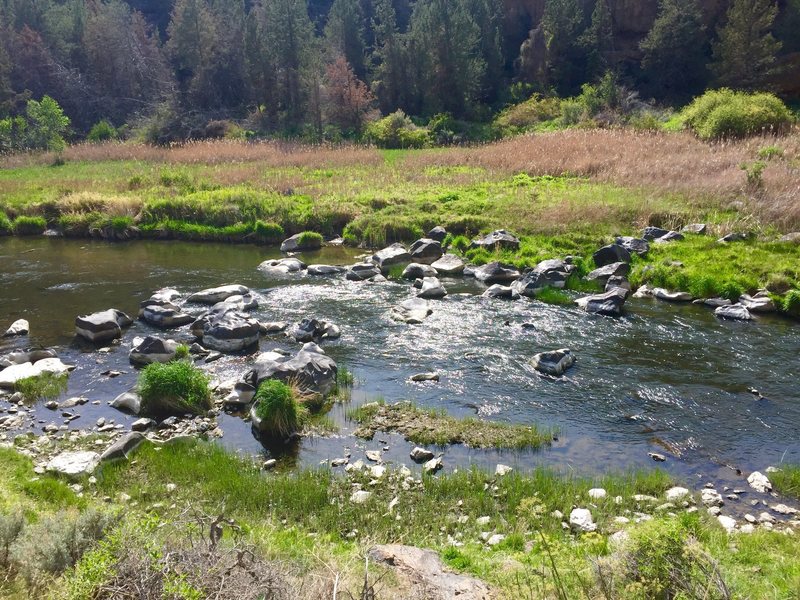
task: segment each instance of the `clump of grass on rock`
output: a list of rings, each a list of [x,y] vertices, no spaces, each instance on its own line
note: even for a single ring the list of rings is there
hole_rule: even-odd
[[[39,235],[45,231],[47,224],[45,218],[40,216],[24,216],[24,215],[16,218],[13,223],[13,230],[19,235]]]
[[[279,380],[268,380],[261,383],[255,396],[254,403],[251,415],[254,427],[266,438],[281,440],[285,440],[301,430],[305,416],[305,410],[298,402],[297,395],[292,387]]]
[[[26,402],[34,402],[40,399],[51,400],[57,398],[66,392],[68,384],[68,374],[62,374],[58,375],[50,373],[44,373],[41,375],[22,379],[16,382],[15,387],[16,391],[20,392]]]
[[[210,393],[207,376],[200,370],[188,362],[181,360],[177,360],[166,364],[158,363],[151,364],[144,368],[139,378],[139,391],[142,401],[142,413],[155,415],[170,414],[201,413],[211,409]]]

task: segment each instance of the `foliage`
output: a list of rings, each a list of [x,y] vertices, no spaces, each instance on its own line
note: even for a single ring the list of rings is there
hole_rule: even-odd
[[[793,464],[781,464],[779,469],[769,474],[769,478],[775,490],[782,494],[795,498],[800,499],[800,466]],[[798,301],[797,304],[800,305],[800,293],[796,297]]]
[[[734,138],[765,133],[779,133],[785,131],[793,121],[793,116],[784,103],[774,95],[767,93],[752,93],[738,92],[728,89],[721,89],[707,92],[693,101],[682,113],[685,122],[701,139],[708,140],[733,137]]]
[[[18,235],[38,235],[44,232],[47,226],[45,218],[40,216],[29,216],[21,215],[14,220],[12,225],[14,232]]]
[[[142,371],[139,378],[138,389],[142,399],[142,411],[147,414],[175,413],[203,413],[211,408],[210,394],[208,386],[208,378],[202,371],[186,361],[178,360],[166,364],[154,363],[146,366]]]
[[[184,360],[189,358],[190,352],[190,348],[185,344],[180,344],[175,348],[174,360]]]
[[[421,148],[426,146],[429,142],[427,129],[416,127],[408,117],[403,112],[399,110],[392,114],[367,125],[366,132],[367,139],[381,148]]]
[[[259,420],[259,431],[266,436],[281,439],[287,439],[302,428],[304,413],[298,402],[295,392],[290,386],[280,380],[266,380],[260,384],[254,399],[254,411]]]
[[[26,402],[34,402],[41,399],[48,400],[56,399],[66,392],[68,383],[68,374],[63,374],[57,375],[50,373],[43,373],[42,375],[21,379],[16,382],[15,387],[16,391],[20,392]]]
[[[259,219],[255,221],[254,233],[259,241],[265,243],[279,243],[285,236],[284,229],[279,224],[263,221]]]
[[[118,131],[110,122],[104,119],[93,125],[88,134],[87,135],[87,140],[91,142],[100,142],[114,140],[118,138]]]
[[[783,302],[783,310],[788,314],[795,316],[800,316],[800,289],[791,289],[786,295]]]
[[[63,151],[66,145],[64,136],[71,122],[69,118],[64,114],[63,110],[53,98],[45,95],[40,101],[28,100],[26,114],[29,121],[27,147],[34,149],[50,150],[56,152]]]
[[[6,235],[10,234],[13,230],[13,225],[11,221],[8,217],[4,211],[0,211],[0,235]]]
[[[310,231],[304,231],[299,234],[298,243],[299,247],[304,248],[317,248],[321,247],[324,241],[323,236],[318,233]]]

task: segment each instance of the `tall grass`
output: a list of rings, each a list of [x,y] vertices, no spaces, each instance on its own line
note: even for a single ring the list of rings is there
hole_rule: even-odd
[[[182,359],[165,364],[155,363],[146,366],[141,372],[138,385],[138,390],[142,400],[142,413],[154,415],[194,413],[203,413],[211,408],[211,403],[207,377],[204,372]]]

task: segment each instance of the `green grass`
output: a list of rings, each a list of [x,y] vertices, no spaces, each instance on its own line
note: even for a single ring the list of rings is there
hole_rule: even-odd
[[[22,379],[16,382],[15,386],[15,390],[21,393],[25,401],[30,403],[41,399],[46,400],[51,400],[56,399],[66,392],[68,384],[68,376],[66,373],[58,375],[50,373],[44,373],[41,375]]]
[[[477,448],[536,449],[551,443],[553,431],[539,429],[536,425],[519,425],[488,421],[475,418],[459,419],[452,417],[441,411],[420,409],[407,401],[390,405],[379,402],[372,402],[350,412],[348,416],[360,424],[354,435],[371,440],[378,431],[396,431],[412,442],[425,445],[433,444],[442,446],[452,444],[462,444]]]
[[[782,464],[779,471],[769,474],[769,478],[777,492],[785,495],[800,499],[800,465]]]
[[[566,292],[562,290],[548,287],[540,291],[536,295],[536,299],[547,304],[560,305],[573,305],[573,298]]]
[[[142,371],[139,378],[138,389],[142,399],[142,413],[155,415],[166,414],[203,413],[211,408],[211,403],[207,377],[202,370],[185,361],[179,360],[165,364],[155,363],[146,366]]]
[[[14,221],[12,227],[14,232],[18,235],[38,235],[44,232],[47,226],[47,223],[43,216],[18,216]]]
[[[4,211],[0,211],[0,235],[7,235],[13,232],[13,226],[11,221],[8,217]]]
[[[260,384],[254,399],[254,413],[260,421],[259,430],[262,435],[279,440],[285,440],[302,429],[304,418],[304,411],[300,405],[293,389],[284,382],[277,380],[267,380]]]
[[[316,248],[320,247],[323,243],[323,237],[321,234],[311,231],[305,231],[299,234],[298,243],[301,248],[309,247],[307,248]]]

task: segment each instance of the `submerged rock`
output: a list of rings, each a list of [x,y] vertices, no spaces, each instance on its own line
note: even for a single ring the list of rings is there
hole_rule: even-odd
[[[250,294],[250,289],[245,286],[235,284],[222,286],[215,288],[209,288],[193,294],[188,297],[186,301],[197,303],[213,305],[223,301],[232,296],[244,296]]]
[[[489,285],[497,283],[506,284],[515,281],[520,275],[519,271],[512,267],[495,261],[482,266],[475,269],[474,276],[477,280],[485,284]]]
[[[131,350],[129,354],[129,359],[132,364],[142,366],[156,362],[161,363],[166,363],[174,360],[179,343],[173,340],[165,340],[161,338],[153,336],[148,336],[144,338],[134,338]]]
[[[372,257],[372,261],[384,274],[388,273],[391,266],[405,264],[412,262],[412,256],[403,244],[395,243],[375,253]]]
[[[408,324],[420,324],[433,312],[430,308],[426,300],[419,298],[412,298],[402,302],[391,310],[390,317],[395,320],[404,322]]]
[[[30,326],[28,321],[24,319],[19,319],[14,322],[11,325],[5,332],[2,337],[12,337],[26,335],[29,333]]]
[[[534,355],[531,360],[531,364],[536,370],[552,376],[558,377],[564,374],[567,369],[574,365],[576,361],[575,357],[568,348],[544,352]]]
[[[122,328],[130,326],[133,322],[131,318],[123,312],[116,309],[108,309],[108,310],[82,316],[78,316],[75,321],[76,329],[76,334],[92,342],[100,342],[112,340],[121,337],[122,333]]]
[[[445,254],[439,259],[430,266],[440,274],[452,276],[463,274],[465,268],[465,264],[463,260],[454,254]]]
[[[574,266],[567,264],[565,261],[557,259],[549,259],[541,262],[531,270],[526,272],[516,281],[512,285],[515,291],[526,296],[533,297],[538,292],[548,287],[563,289],[569,276],[574,269]]]
[[[575,303],[587,312],[609,316],[621,316],[627,294],[627,290],[618,287],[610,290],[602,294],[592,295],[577,299]]]
[[[436,382],[440,381],[440,377],[438,373],[431,372],[429,373],[421,373],[413,375],[410,380],[414,382]]]
[[[309,265],[307,269],[307,274],[310,276],[321,276],[339,274],[345,272],[345,267],[319,264],[318,264]]]
[[[409,249],[411,261],[422,264],[430,264],[441,258],[443,253],[440,242],[429,238],[423,238],[413,243]]]
[[[517,237],[505,230],[496,230],[481,238],[478,238],[472,241],[471,248],[483,248],[490,251],[497,249],[512,250],[519,250],[520,241]]]
[[[718,317],[723,319],[748,321],[752,320],[752,316],[747,308],[740,304],[733,304],[735,305],[721,306],[715,309],[714,314]]]

